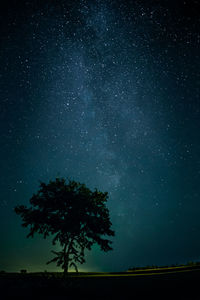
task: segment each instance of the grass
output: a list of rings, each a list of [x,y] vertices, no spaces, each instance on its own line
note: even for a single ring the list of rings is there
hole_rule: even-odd
[[[185,299],[198,299],[197,293],[199,288],[200,270],[200,265],[190,266],[185,266],[163,267],[129,270],[128,272],[110,273],[70,273],[66,279],[63,278],[62,273],[51,273],[47,272],[29,273],[22,274],[20,273],[6,273],[0,272],[0,288],[1,294],[5,294],[7,298],[0,297],[2,299],[35,299],[42,297],[45,299],[128,299]]]

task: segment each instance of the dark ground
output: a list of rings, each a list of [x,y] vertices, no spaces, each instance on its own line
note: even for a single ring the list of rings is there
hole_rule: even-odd
[[[0,274],[0,288],[1,290],[0,299],[71,299],[181,299],[193,299],[197,300],[200,299],[200,269],[192,269],[172,272],[159,272],[153,274],[149,271],[133,276],[133,273],[95,274],[92,275],[86,274],[79,276],[70,276],[66,279],[61,278],[58,274],[54,273],[32,273],[24,274],[10,273]]]

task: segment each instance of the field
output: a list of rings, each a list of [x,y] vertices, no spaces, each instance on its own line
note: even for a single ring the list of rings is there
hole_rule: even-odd
[[[29,273],[25,274],[15,273],[0,273],[0,286],[1,292],[0,299],[35,299],[39,298],[44,299],[127,299],[151,299],[200,299],[200,269],[197,265],[196,267],[179,267],[135,270],[131,272],[111,273],[81,273],[77,274],[71,273],[66,279],[62,278],[62,273]]]

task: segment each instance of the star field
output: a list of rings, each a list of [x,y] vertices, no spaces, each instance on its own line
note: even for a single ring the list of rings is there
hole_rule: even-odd
[[[105,255],[95,248],[88,256],[85,268],[89,270],[118,271],[141,265],[182,263],[192,260],[199,260],[200,247],[199,238],[200,223],[199,216],[200,145],[199,141],[200,113],[199,89],[200,77],[200,38],[198,13],[199,9],[198,1],[182,1],[173,4],[169,1],[83,1],[58,1],[53,4],[49,1],[39,4],[34,1],[22,1],[16,4],[2,6],[1,46],[0,50],[1,64],[0,77],[1,167],[2,173],[0,207],[1,213],[0,224],[3,241],[1,252],[0,268],[9,270],[30,269],[47,269],[45,263],[49,250],[49,244],[41,239],[29,240],[25,239],[25,230],[20,227],[20,220],[14,215],[13,207],[18,204],[26,204],[38,187],[38,180],[47,181],[58,176],[68,177],[83,182],[91,188],[98,188],[109,193],[109,207],[116,236],[113,240],[113,252]]]

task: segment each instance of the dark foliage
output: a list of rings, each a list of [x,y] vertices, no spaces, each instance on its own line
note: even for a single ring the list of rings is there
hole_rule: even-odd
[[[38,192],[31,197],[30,201],[31,207],[27,207],[23,205],[15,207],[15,212],[22,217],[22,226],[29,227],[30,231],[27,237],[33,237],[35,233],[42,234],[45,239],[48,235],[53,235],[52,244],[60,243],[62,250],[61,252],[52,251],[56,256],[49,262],[55,262],[64,269],[65,274],[68,272],[68,267],[74,266],[77,271],[77,263],[81,264],[85,262],[84,253],[86,249],[90,250],[93,244],[98,244],[103,251],[107,251],[111,250],[111,241],[101,237],[105,235],[110,236],[114,236],[114,232],[111,228],[111,224],[109,215],[109,211],[106,205],[108,198],[108,192],[102,193],[96,189],[92,191],[83,184],[70,180],[66,183],[65,178],[56,178],[56,181],[51,181],[47,184],[41,182]]]

